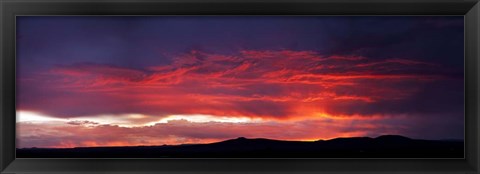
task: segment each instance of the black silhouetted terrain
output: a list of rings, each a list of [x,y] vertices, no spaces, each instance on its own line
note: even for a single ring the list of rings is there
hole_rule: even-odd
[[[463,158],[464,154],[464,145],[463,141],[442,140],[418,140],[396,135],[385,135],[376,138],[362,137],[340,138],[310,142],[294,141],[284,141],[265,139],[248,139],[243,137],[209,144],[174,145],[152,146],[116,147],[83,147],[58,149],[52,148],[27,148],[17,149],[17,158],[128,158]]]

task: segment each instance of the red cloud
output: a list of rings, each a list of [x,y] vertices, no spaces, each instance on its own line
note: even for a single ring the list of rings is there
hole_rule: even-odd
[[[281,119],[299,117],[308,117],[323,112],[334,116],[348,103],[347,110],[352,111],[340,114],[345,115],[351,113],[362,114],[363,107],[372,106],[387,101],[407,100],[420,91],[422,85],[447,78],[442,76],[437,65],[432,69],[433,64],[405,59],[388,59],[378,61],[359,56],[344,56],[338,55],[324,56],[312,51],[293,51],[289,50],[271,51],[244,50],[235,55],[210,54],[196,51],[172,58],[172,64],[153,66],[143,69],[137,69],[88,63],[54,67],[49,74],[39,77],[35,87],[49,94],[49,104],[30,95],[29,102],[19,103],[19,109],[39,111],[60,117],[66,117],[115,113],[140,113],[150,115],[187,114],[204,114],[226,116],[243,116]],[[387,64],[391,69],[384,69]]]

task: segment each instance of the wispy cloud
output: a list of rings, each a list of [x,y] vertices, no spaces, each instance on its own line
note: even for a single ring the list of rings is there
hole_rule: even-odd
[[[356,107],[373,106],[386,101],[408,100],[422,90],[422,86],[437,81],[452,80],[439,65],[407,59],[387,59],[378,61],[355,55],[334,55],[326,56],[313,51],[271,50],[244,50],[236,54],[229,55],[213,54],[197,51],[192,51],[172,58],[171,64],[157,66],[153,65],[144,69],[134,69],[103,64],[83,63],[68,65],[59,65],[37,77],[36,87],[55,94],[48,96],[50,101],[56,105],[45,103],[30,96],[31,103],[19,103],[19,109],[38,111],[58,117],[73,117],[91,115],[129,113],[137,113],[148,115],[189,114],[229,115],[264,118],[276,118],[307,117],[321,112],[336,115],[338,111],[332,111],[332,107],[341,110],[347,102],[349,110]],[[390,68],[383,68],[386,64]]]

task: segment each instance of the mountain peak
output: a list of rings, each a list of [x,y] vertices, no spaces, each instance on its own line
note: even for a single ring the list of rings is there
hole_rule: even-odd
[[[243,137],[240,137],[236,138],[236,140],[247,140],[247,138]]]

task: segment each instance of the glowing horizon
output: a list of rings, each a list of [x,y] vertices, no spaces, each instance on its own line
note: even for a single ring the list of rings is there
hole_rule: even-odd
[[[265,121],[260,119],[254,119],[243,117],[232,117],[205,115],[173,115],[167,116],[155,122],[149,122],[142,124],[138,124],[135,119],[141,114],[126,114],[134,117],[117,116],[115,117],[131,118],[120,122],[111,119],[115,115],[91,117],[93,116],[69,118],[56,118],[28,111],[17,111],[17,117],[18,129],[21,134],[28,135],[21,132],[32,132],[31,129],[35,129],[41,127],[48,129],[47,131],[54,131],[60,134],[65,133],[72,134],[76,134],[79,129],[84,133],[88,130],[93,132],[97,129],[108,127],[114,127],[124,129],[134,129],[139,128],[143,129],[169,125],[193,125],[198,124],[204,126],[207,124],[228,124],[225,126],[232,126],[232,124],[243,124],[244,130],[248,130],[250,125],[257,125],[253,127],[260,127],[259,131],[263,131],[259,125],[266,126],[273,124],[277,124],[289,126],[296,126],[313,121],[322,122],[335,120],[340,118],[334,118],[321,117],[314,119],[292,121],[290,120]],[[167,144],[171,145],[201,143],[209,143],[222,141],[239,137],[256,138],[268,138],[270,135],[265,134],[261,136],[254,135],[244,136],[238,134],[223,138],[211,139],[192,141],[187,143],[170,140],[166,141],[156,141],[148,143],[129,143],[118,141],[101,143],[97,142],[89,141],[82,142],[78,144],[70,143],[60,145],[46,146],[40,146],[46,148],[62,148],[83,147],[88,146],[92,147],[99,146],[150,146]],[[310,136],[303,138],[299,138],[270,136],[270,139],[296,141],[310,141],[325,140],[342,137],[350,137],[363,136],[363,132],[349,132],[338,135]],[[369,120],[374,122],[379,119],[373,117]],[[344,120],[342,123],[347,123],[351,124],[351,121]],[[26,148],[39,146],[20,146]],[[314,129],[309,126],[305,131]],[[384,135],[380,133],[374,136]]]

